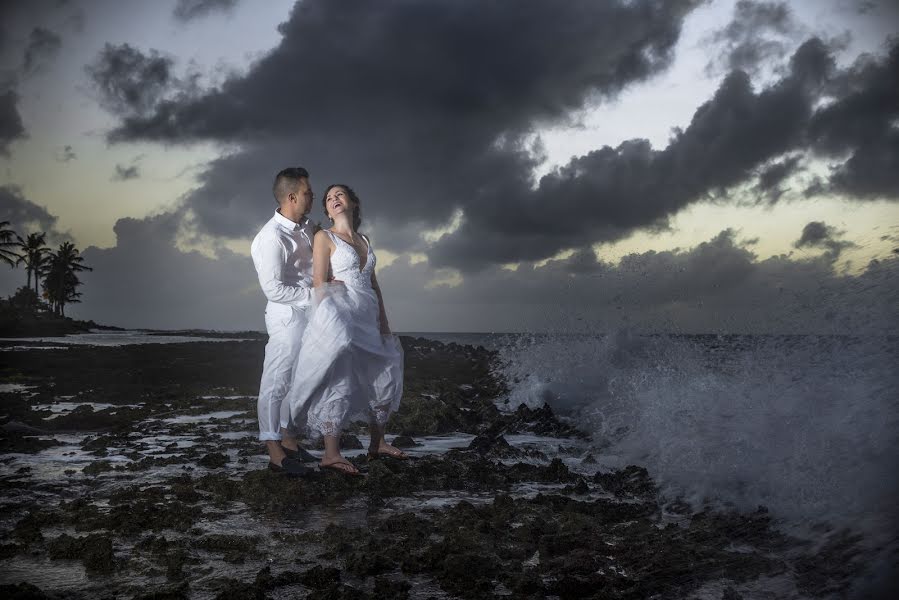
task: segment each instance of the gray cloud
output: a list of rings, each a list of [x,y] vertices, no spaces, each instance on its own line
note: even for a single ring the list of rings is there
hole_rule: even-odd
[[[137,165],[124,166],[118,163],[115,167],[115,171],[110,181],[125,181],[140,178],[140,172]]]
[[[751,0],[740,0],[735,4],[733,18],[728,25],[712,34],[709,40],[712,44],[723,47],[721,58],[711,61],[707,67],[708,71],[717,69],[755,71],[759,66],[772,58],[782,56],[786,53],[787,42],[791,36],[799,33],[800,28],[786,2],[762,2]]]
[[[11,223],[10,227],[20,235],[42,231],[47,232],[49,243],[56,243],[71,240],[70,235],[56,230],[58,218],[50,213],[46,208],[38,205],[26,198],[19,187],[12,185],[2,185],[0,189],[0,215],[3,215],[3,219]]]
[[[62,40],[60,36],[53,31],[40,27],[35,27],[29,35],[28,42],[24,52],[23,65],[23,70],[27,73],[32,73],[39,69],[46,62],[53,59],[59,52],[62,46]]]
[[[826,255],[831,261],[835,261],[845,249],[857,247],[856,244],[850,241],[840,239],[844,232],[840,231],[835,228],[820,221],[811,221],[804,227],[800,237],[793,245],[797,248],[821,248],[826,250]]]
[[[835,274],[829,257],[798,258],[783,255],[761,260],[743,243],[737,243],[734,232],[727,229],[714,238],[691,248],[659,252],[651,251],[627,255],[616,266],[581,252],[565,260],[551,261],[542,266],[523,264],[514,272],[494,266],[466,275],[464,284],[457,287],[439,286],[423,290],[421,283],[434,275],[425,263],[411,264],[402,258],[377,273],[390,315],[402,315],[403,323],[412,330],[429,331],[453,330],[482,331],[611,331],[624,326],[644,331],[743,333],[899,333],[893,302],[899,293],[899,257],[872,261],[860,275]]]
[[[258,287],[250,258],[221,248],[215,259],[196,252],[183,252],[174,246],[182,216],[176,213],[165,213],[144,219],[120,219],[115,226],[117,246],[104,249],[89,246],[81,255],[94,271],[83,274],[83,302],[74,313],[81,317],[128,327],[238,329],[263,329],[262,317],[265,299]]]
[[[791,176],[801,170],[801,155],[793,155],[764,166],[758,176],[756,191],[764,198],[771,203],[777,202],[786,191],[781,185]]]
[[[849,158],[839,164],[830,175],[828,185],[830,191],[846,193],[863,198],[896,198],[899,187],[899,83],[899,40],[894,39],[886,58],[861,56],[851,68],[834,78],[828,90],[838,98],[816,113],[809,126],[809,136],[812,147],[819,154],[840,160],[848,154]]]
[[[899,292],[899,256],[873,261],[859,275],[835,274],[830,257],[777,256],[759,261],[747,242],[738,242],[736,232],[726,229],[711,239],[691,248],[628,254],[617,264],[605,262],[586,250],[540,265],[525,262],[514,272],[494,265],[466,276],[462,286],[426,285],[439,274],[425,262],[413,264],[404,256],[377,272],[392,322],[398,330],[539,331],[543,330],[610,331],[624,326],[641,331],[745,333],[898,333],[893,302]],[[184,214],[174,211],[140,219],[124,218],[115,223],[116,245],[110,248],[87,247],[82,254],[93,271],[84,274],[84,303],[73,308],[73,316],[126,327],[237,329],[263,329],[263,299],[250,259],[219,247],[215,258],[175,247],[184,234]],[[823,224],[803,230],[803,246],[819,247],[841,234]],[[10,196],[25,211],[36,211],[16,190],[0,189],[0,210],[8,210]],[[13,292],[13,281],[0,280],[0,295]],[[35,214],[52,224],[56,219],[38,207]]]
[[[62,149],[57,151],[55,155],[55,159],[59,162],[69,162],[73,160],[77,159],[77,155],[71,145],[65,145]]]
[[[87,72],[98,91],[101,104],[112,113],[122,115],[142,114],[153,110],[156,105],[178,82],[171,72],[173,60],[155,51],[151,51],[146,55],[139,50],[127,44],[118,45],[106,44],[96,60],[86,68]]]
[[[200,188],[187,201],[199,215],[215,215],[214,222],[198,221],[214,234],[249,234],[248,225],[259,218],[259,203],[273,173],[284,164],[305,164],[322,183],[351,178],[365,198],[376,201],[373,220],[410,223],[419,229],[446,223],[460,202],[476,190],[494,187],[497,191],[527,189],[535,159],[520,143],[537,123],[566,121],[571,111],[600,96],[612,96],[630,83],[648,78],[668,66],[684,14],[696,3],[641,0],[634,2],[537,2],[511,10],[507,4],[444,0],[423,6],[403,0],[381,3],[349,2],[339,5],[320,1],[297,3],[290,20],[282,26],[283,41],[245,77],[231,78],[218,90],[173,101],[158,101],[152,114],[126,114],[111,139],[186,142],[208,139],[240,142],[244,150],[211,163]],[[353,23],[354,35],[340,40],[328,33]],[[236,187],[215,183],[235,179]]]
[[[173,16],[180,21],[185,22],[204,17],[216,12],[227,13],[233,11],[239,0],[179,0],[173,10]]]
[[[429,255],[436,266],[455,266],[471,270],[490,261],[511,263],[518,259],[537,260],[565,248],[572,248],[598,241],[611,241],[625,236],[637,228],[664,225],[668,217],[693,202],[747,179],[758,166],[798,145],[810,116],[812,92],[821,79],[819,62],[827,58],[826,48],[814,39],[801,47],[792,60],[792,72],[777,84],[756,94],[746,73],[733,71],[723,82],[713,98],[699,107],[687,129],[677,132],[666,150],[656,151],[644,140],[630,140],[615,148],[605,147],[573,160],[567,166],[542,178],[537,189],[531,193],[523,181],[517,189],[506,189],[494,196],[509,199],[504,202],[485,197],[467,199],[466,221],[457,232],[440,240]]]
[[[27,137],[26,132],[17,105],[19,97],[14,90],[8,90],[0,94],[0,156],[9,156],[9,146],[13,141]]]
[[[183,86],[172,74],[169,60],[151,93],[132,102],[118,103],[120,120],[109,140],[185,143],[207,140],[237,143],[239,149],[210,162],[184,205],[199,233],[235,237],[250,235],[273,207],[267,191],[272,175],[283,166],[301,164],[312,171],[314,185],[346,180],[360,192],[366,209],[366,226],[379,233],[381,247],[395,251],[426,251],[433,267],[454,267],[468,272],[507,262],[532,261],[597,242],[617,240],[639,228],[665,228],[669,217],[689,205],[756,178],[758,189],[769,201],[778,199],[800,160],[827,151],[825,127],[811,128],[827,109],[879,85],[865,77],[836,70],[829,46],[815,37],[798,48],[777,82],[757,91],[746,73],[732,71],[683,131],[676,131],[667,147],[654,150],[646,140],[631,140],[578,157],[534,184],[531,176],[541,157],[526,142],[538,125],[567,122],[572,112],[666,69],[689,2],[536,2],[510,11],[504,2],[438,1],[423,6],[404,0],[380,3],[308,1],[297,4],[282,29],[282,43],[244,75],[231,77],[219,88],[203,92]],[[465,215],[459,228],[429,246],[416,234],[422,230],[445,225],[460,210]],[[132,84],[129,74],[102,68],[101,88],[115,91]],[[778,13],[757,12],[756,23],[778,24]],[[350,23],[355,29],[349,38],[330,35]],[[814,110],[825,93],[836,100],[830,107]],[[138,53],[138,65],[159,60],[159,55]],[[839,136],[834,145],[849,151],[854,140]],[[884,167],[882,160],[864,163],[871,171]],[[882,71],[883,59],[870,59]]]

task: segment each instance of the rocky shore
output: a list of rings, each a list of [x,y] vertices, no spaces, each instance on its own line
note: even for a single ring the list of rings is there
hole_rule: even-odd
[[[585,433],[556,416],[548,406],[536,409],[503,405],[507,384],[495,372],[496,355],[484,349],[403,337],[407,374],[402,408],[391,420],[389,434],[412,455],[409,461],[365,459],[365,425],[357,423],[344,434],[346,453],[366,474],[358,478],[322,471],[303,479],[288,479],[268,471],[262,446],[255,439],[255,401],[264,344],[261,340],[3,351],[0,435],[0,598],[329,598],[662,598],[845,597],[868,558],[858,538],[835,532],[824,546],[785,535],[763,507],[751,513],[696,511],[680,499],[663,497],[644,467],[599,470],[594,456],[599,451]]]

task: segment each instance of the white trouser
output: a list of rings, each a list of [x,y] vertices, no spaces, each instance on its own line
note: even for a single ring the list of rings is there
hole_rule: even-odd
[[[287,426],[290,421],[290,409],[289,402],[285,401],[295,370],[303,334],[307,321],[306,309],[274,304],[270,302],[267,307],[265,317],[269,338],[266,348],[257,406],[259,426],[259,439],[263,441],[282,440],[281,427],[286,427],[291,434],[296,433]]]

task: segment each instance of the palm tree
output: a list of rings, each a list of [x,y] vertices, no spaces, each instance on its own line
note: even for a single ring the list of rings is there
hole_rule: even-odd
[[[27,280],[27,286],[31,289],[31,278],[34,273],[34,288],[35,294],[39,294],[38,288],[40,276],[44,274],[47,266],[50,249],[46,247],[46,233],[30,233],[24,241],[20,236],[16,236],[18,245],[22,252],[17,261],[17,264],[22,263],[26,264]]]
[[[9,229],[10,221],[2,221],[0,224],[0,262],[4,262],[11,267],[15,267],[20,257],[17,253],[9,249],[11,247],[18,247],[17,237],[18,237],[13,230]]]
[[[64,316],[64,306],[69,303],[75,303],[80,302],[81,293],[77,291],[77,287],[82,283],[75,274],[84,271],[91,271],[92,269],[83,264],[83,259],[73,243],[64,242],[56,252],[51,254],[48,266],[44,276],[44,287],[45,293],[56,315]]]

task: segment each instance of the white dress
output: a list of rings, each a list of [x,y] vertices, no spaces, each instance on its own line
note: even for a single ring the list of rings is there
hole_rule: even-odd
[[[303,338],[293,381],[288,396],[294,425],[312,435],[339,435],[341,428],[352,420],[361,419],[384,425],[400,404],[403,382],[403,351],[396,335],[381,335],[379,321],[379,301],[371,284],[376,258],[369,242],[366,261],[360,270],[360,258],[354,247],[330,231],[324,230],[337,247],[329,259],[333,278],[343,283],[330,283],[314,289],[311,313]]]

